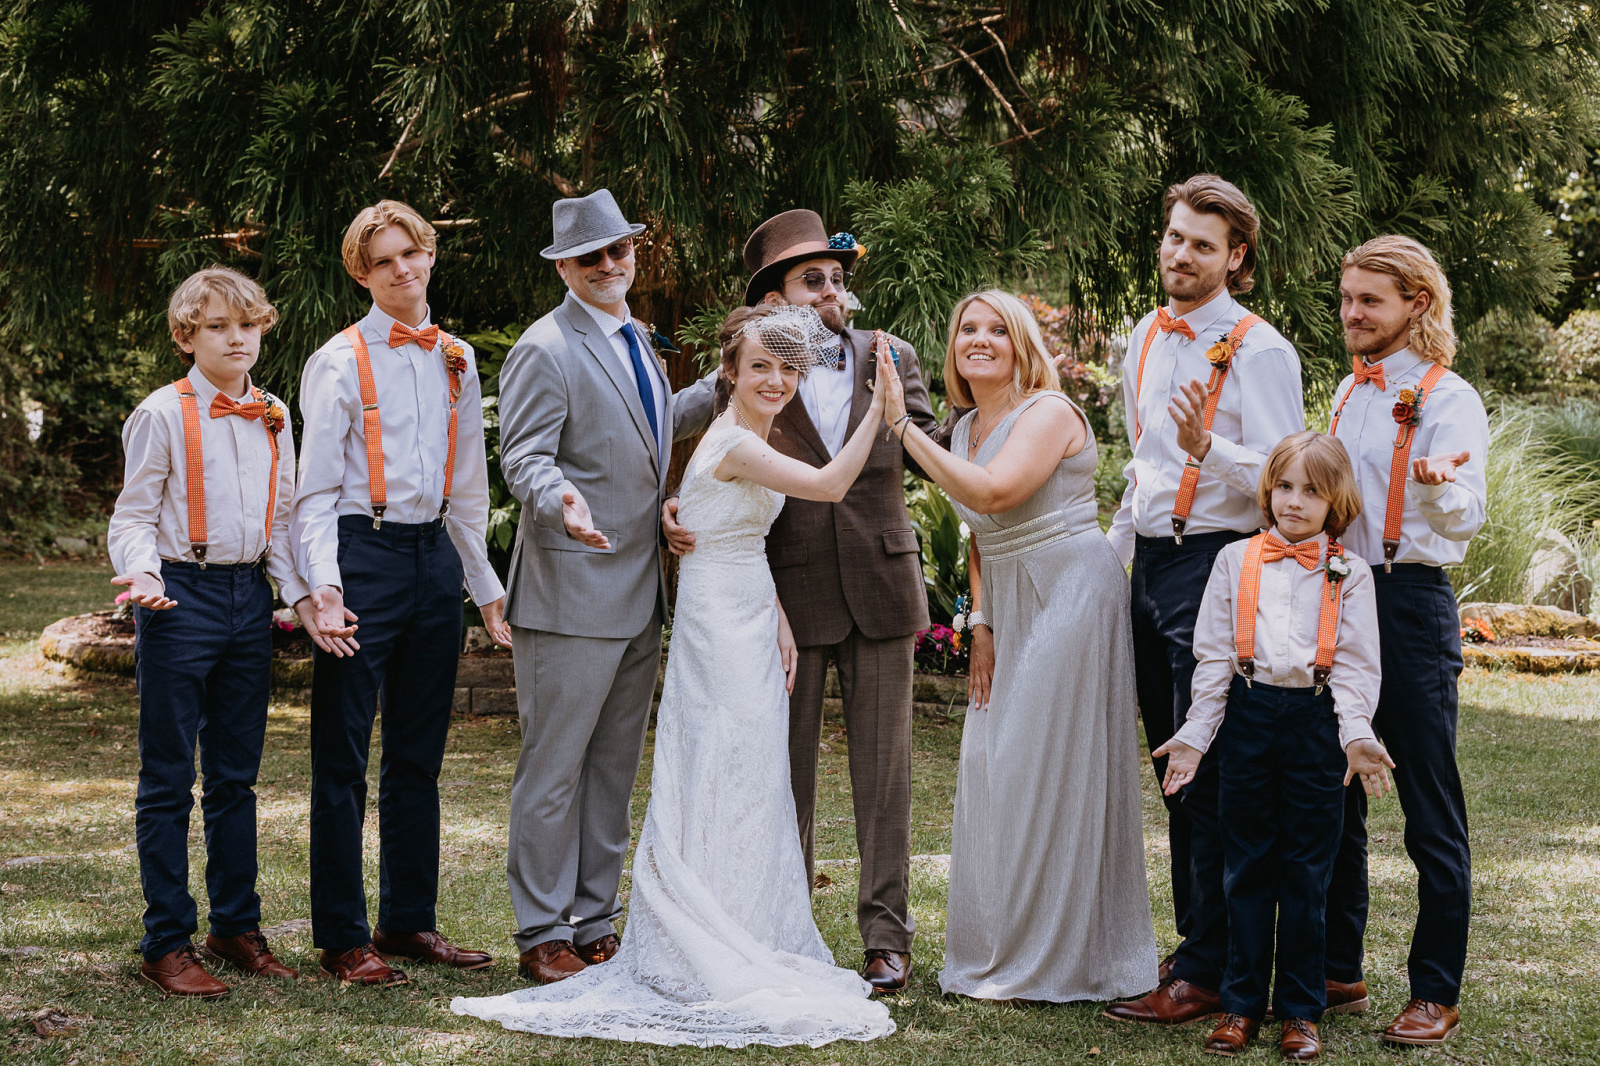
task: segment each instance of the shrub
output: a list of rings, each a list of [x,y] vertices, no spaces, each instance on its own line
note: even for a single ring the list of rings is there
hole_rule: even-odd
[[[1508,394],[1524,394],[1549,390],[1560,378],[1556,330],[1545,320],[1536,316],[1517,317],[1502,309],[1495,309],[1470,328],[1463,338],[1454,369],[1477,386]]]
[[[1554,530],[1570,537],[1583,531],[1585,516],[1600,504],[1600,484],[1590,466],[1574,464],[1540,436],[1538,411],[1525,405],[1507,403],[1492,414],[1486,464],[1488,519],[1469,545],[1464,562],[1451,573],[1458,599],[1518,602],[1523,598],[1526,577],[1543,530]]]
[[[1556,332],[1557,343],[1556,384],[1564,392],[1574,395],[1600,395],[1600,311],[1583,310],[1573,313]]]

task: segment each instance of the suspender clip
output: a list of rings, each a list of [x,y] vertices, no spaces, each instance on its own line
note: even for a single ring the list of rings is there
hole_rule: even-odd
[[[1176,544],[1181,546],[1183,542],[1183,537],[1186,524],[1186,520],[1175,515],[1172,519],[1172,522]]]
[[[1316,695],[1320,695],[1327,684],[1331,673],[1331,668],[1326,666],[1316,665],[1313,671],[1313,677]]]
[[[449,508],[449,498],[447,497],[443,499],[439,513],[439,518],[442,519],[446,516]]]
[[[1385,573],[1392,573],[1392,565],[1396,557],[1399,545],[1399,541],[1395,540],[1393,541],[1385,539],[1383,542],[1384,564],[1384,569]]]
[[[191,543],[191,547],[200,569],[204,570],[206,566],[207,543]]]
[[[1238,662],[1239,671],[1246,681],[1248,687],[1253,687],[1252,681],[1255,667],[1254,662],[1252,658],[1240,658]]]
[[[374,512],[373,529],[377,530],[381,528],[382,517],[387,505],[381,504],[374,504],[373,507]]]

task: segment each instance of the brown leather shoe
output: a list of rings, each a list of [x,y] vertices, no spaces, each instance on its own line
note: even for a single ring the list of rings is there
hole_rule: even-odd
[[[1180,1024],[1219,1013],[1221,1008],[1218,992],[1203,989],[1181,979],[1170,979],[1155,990],[1137,999],[1118,1001],[1109,1005],[1103,1013],[1105,1017],[1118,1021],[1166,1025]]]
[[[385,956],[397,957],[420,963],[447,966],[462,970],[476,970],[491,966],[494,958],[486,952],[457,948],[436,931],[394,934],[375,928],[373,935],[373,947]]]
[[[1413,998],[1399,1016],[1394,1019],[1381,1035],[1385,1041],[1398,1044],[1428,1046],[1442,1044],[1459,1031],[1459,1008]]]
[[[1169,954],[1160,960],[1158,964],[1158,985],[1165,984],[1171,977],[1175,962],[1176,957],[1175,952]]]
[[[579,958],[588,965],[597,965],[611,959],[620,948],[620,939],[614,934],[607,934],[591,942],[584,944],[577,944],[574,949]]]
[[[1281,1026],[1280,1049],[1283,1058],[1292,1061],[1309,1061],[1320,1057],[1321,1051],[1320,1037],[1317,1024],[1307,1019],[1291,1018],[1284,1021]]]
[[[352,985],[391,987],[409,984],[409,978],[403,971],[390,967],[380,956],[372,944],[368,943],[342,952],[321,951],[320,968],[322,973],[339,980],[342,988]]]
[[[912,968],[910,953],[886,949],[868,948],[865,952],[865,965],[861,975],[872,987],[872,995],[894,995],[904,990],[908,984]]]
[[[187,943],[153,962],[143,961],[140,970],[141,979],[154,985],[167,995],[205,999],[216,999],[228,996],[230,989],[207,972],[192,944]]]
[[[1260,1022],[1235,1013],[1227,1013],[1207,1039],[1203,1048],[1205,1053],[1227,1057],[1233,1057],[1241,1053],[1258,1032]]]
[[[1364,981],[1349,983],[1325,980],[1325,1009],[1327,1013],[1346,1014],[1355,1014],[1365,1012],[1370,1005],[1370,998]]]
[[[587,969],[587,964],[575,952],[572,942],[568,940],[555,940],[538,944],[519,956],[519,975],[545,985],[562,980]]]
[[[270,950],[263,934],[258,930],[245,933],[235,937],[220,938],[208,933],[205,943],[206,951],[220,960],[251,976],[261,976],[294,981],[300,974],[278,961]]]

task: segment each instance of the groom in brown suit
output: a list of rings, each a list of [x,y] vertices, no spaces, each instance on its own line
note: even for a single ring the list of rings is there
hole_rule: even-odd
[[[861,863],[857,918],[867,957],[863,976],[882,994],[900,992],[909,980],[915,923],[909,912],[912,687],[914,635],[929,625],[924,578],[903,491],[903,451],[898,439],[879,434],[861,475],[838,504],[788,498],[765,543],[776,587],[799,648],[798,671],[790,703],[790,755],[792,784],[809,878],[813,873],[818,748],[821,737],[824,679],[829,662],[836,664],[842,689],[857,839]],[[842,342],[837,368],[819,365],[801,382],[800,395],[775,418],[769,444],[786,455],[821,468],[838,452],[870,405],[868,382],[874,375],[871,332],[847,328],[844,303],[851,269],[865,251],[846,233],[829,238],[817,213],[794,209],[771,218],[753,232],[743,252],[752,275],[745,302],[811,305]],[[930,433],[937,426],[912,346],[892,337],[909,413]]]

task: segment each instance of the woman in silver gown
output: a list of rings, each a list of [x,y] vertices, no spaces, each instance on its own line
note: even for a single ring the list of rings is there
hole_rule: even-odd
[[[974,535],[982,567],[982,604],[993,635],[995,662],[987,703],[969,706],[962,741],[953,827],[943,991],[977,998],[1061,1002],[1111,999],[1141,993],[1156,985],[1157,963],[1144,866],[1128,580],[1098,525],[1093,480],[1097,448],[1082,413],[1061,392],[1038,327],[1025,303],[992,289],[965,298],[952,315],[944,378],[953,403],[977,408],[957,424],[947,453],[906,419],[898,388],[887,390],[885,418],[914,458],[948,494]]]

